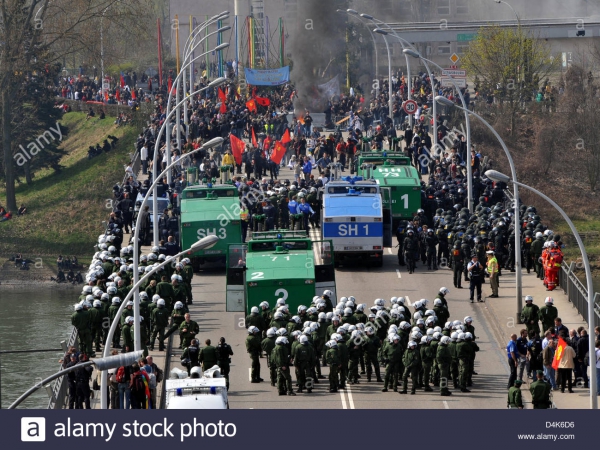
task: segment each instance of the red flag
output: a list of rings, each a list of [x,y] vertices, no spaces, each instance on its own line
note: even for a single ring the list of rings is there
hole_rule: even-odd
[[[257,87],[253,87],[252,92],[252,98],[255,98],[256,97]]]
[[[245,143],[234,135],[232,133],[230,136],[231,147],[232,149],[232,153],[237,164],[240,165],[242,164],[242,155],[245,148]]]
[[[563,338],[559,336],[559,342],[555,351],[554,358],[552,364],[552,368],[556,370],[558,367],[562,358],[564,351],[565,347],[566,349],[567,344]]]
[[[255,101],[260,105],[266,107],[267,107],[270,105],[270,101],[268,98],[264,97],[255,97]]]
[[[119,101],[120,101],[120,89],[116,89],[116,100]]]
[[[109,99],[109,96],[108,91],[105,91],[105,99],[107,103]]]
[[[246,106],[250,112],[256,112],[257,110],[256,103],[254,99],[253,99],[246,102]]]
[[[291,142],[291,139],[289,129],[286,129],[281,139],[281,143],[284,144]]]
[[[277,164],[280,164],[282,159],[285,155],[286,151],[285,145],[280,142],[281,141],[276,141],[275,144],[273,151],[271,155],[270,159]]]
[[[221,102],[220,111],[221,114],[223,114],[227,111],[227,107],[225,103],[226,102]]]
[[[125,82],[124,77],[122,71],[120,74],[120,84],[121,88],[124,88],[125,84]]]
[[[168,81],[168,91],[171,92],[172,90],[173,81],[171,76],[169,76]]]
[[[226,95],[220,87],[218,89],[218,97],[221,102],[225,102],[227,98]]]
[[[258,143],[255,134],[254,128],[252,126],[252,143],[255,148],[258,148]]]
[[[135,100],[136,100],[136,91],[134,90],[131,91],[132,99]]]

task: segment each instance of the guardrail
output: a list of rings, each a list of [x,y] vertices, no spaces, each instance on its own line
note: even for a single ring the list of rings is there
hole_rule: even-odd
[[[47,409],[65,409],[68,405],[68,379],[64,376],[57,379],[51,389],[51,395]],[[78,335],[77,330],[74,326],[66,346],[67,350],[71,345],[78,349]],[[59,369],[59,372],[63,370],[62,364]]]
[[[587,289],[577,276],[575,272],[576,266],[576,262],[571,262],[569,265],[563,264],[559,273],[559,285],[564,291],[568,299],[575,307],[579,313],[588,324],[591,330],[596,326],[600,326],[600,308],[599,301],[600,293],[594,293],[594,310],[595,314],[591,322],[588,317],[588,294]]]

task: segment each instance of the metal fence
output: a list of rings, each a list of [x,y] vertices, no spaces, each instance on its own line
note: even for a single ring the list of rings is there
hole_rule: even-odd
[[[51,395],[47,409],[65,409],[68,405],[68,379],[64,376],[57,379],[51,389]],[[65,351],[71,346],[78,348],[77,330],[74,326],[66,346]],[[60,365],[59,372],[63,370],[62,365]]]
[[[588,324],[591,330],[596,326],[600,326],[600,307],[599,303],[600,297],[599,293],[594,293],[594,316],[592,321],[588,320],[588,303],[587,298],[588,296],[587,289],[577,276],[575,271],[577,263],[573,262],[569,265],[563,264],[559,273],[559,286],[563,289],[567,296],[568,300],[572,303]]]

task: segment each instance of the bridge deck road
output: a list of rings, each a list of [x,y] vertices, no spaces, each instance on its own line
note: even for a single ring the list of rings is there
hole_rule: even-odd
[[[441,285],[450,288],[450,293],[447,297],[451,314],[451,320],[462,320],[468,315],[473,317],[479,351],[476,357],[472,393],[464,393],[452,389],[453,395],[449,397],[441,397],[438,392],[417,391],[416,395],[400,395],[393,392],[381,393],[382,383],[367,383],[364,374],[359,383],[337,393],[328,393],[328,379],[322,380],[315,387],[312,394],[300,393],[295,397],[279,396],[276,387],[271,387],[265,358],[261,359],[261,376],[265,381],[259,384],[250,384],[250,360],[246,352],[244,343],[247,335],[243,326],[244,314],[225,312],[225,278],[223,269],[207,269],[195,274],[193,281],[194,304],[189,306],[193,319],[199,322],[200,330],[199,339],[202,347],[208,337],[214,345],[224,336],[233,349],[229,391],[230,409],[287,409],[292,408],[317,409],[375,409],[384,408],[439,409],[506,408],[506,385],[508,370],[503,349],[499,348],[491,333],[483,313],[486,303],[469,303],[468,288],[458,289],[453,287],[451,270],[443,268],[437,271],[428,271],[419,263],[415,274],[409,275],[405,267],[398,266],[395,249],[385,249],[383,268],[343,267],[336,269],[337,297],[354,295],[359,303],[366,303],[370,308],[376,298],[384,298],[388,306],[391,296],[406,296],[411,303],[422,298],[429,299],[433,308],[433,301]],[[179,337],[175,335],[171,353],[171,367],[180,367]],[[327,376],[329,369],[324,367],[323,374]],[[317,236],[315,232],[310,231],[314,240]]]

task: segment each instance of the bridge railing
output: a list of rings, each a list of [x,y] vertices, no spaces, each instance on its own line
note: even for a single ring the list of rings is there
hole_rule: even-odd
[[[68,388],[68,382],[67,377],[63,376],[56,380],[51,388],[51,394],[47,409],[63,409],[68,407],[68,399],[69,395]],[[65,350],[72,346],[78,349],[78,336],[77,329],[73,327]],[[61,364],[59,371],[63,370],[62,366]]]
[[[586,286],[579,279],[576,274],[576,262],[571,262],[569,265],[563,264],[559,273],[559,286],[563,289],[566,294],[568,299],[574,306],[588,324],[591,330],[596,326],[600,326],[600,294],[594,292],[593,304],[594,302],[594,316],[590,322],[588,316],[588,294]]]

